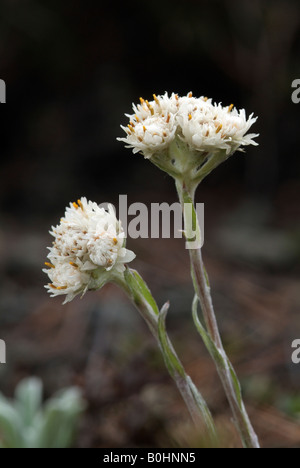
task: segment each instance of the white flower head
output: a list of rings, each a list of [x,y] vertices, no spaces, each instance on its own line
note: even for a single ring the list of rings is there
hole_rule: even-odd
[[[155,153],[162,152],[175,139],[176,124],[175,120],[178,104],[178,99],[173,94],[170,99],[167,94],[158,98],[154,94],[154,100],[150,102],[140,98],[140,102],[137,106],[133,104],[134,115],[127,115],[130,121],[127,127],[120,126],[127,134],[126,138],[117,139],[125,142],[127,147],[132,149],[134,153],[140,152],[144,154],[145,158],[150,158]]]
[[[247,119],[245,109],[238,110],[232,105],[224,107],[220,104],[215,104],[212,100],[205,97],[195,98],[190,91],[187,96],[180,97],[176,94],[159,96],[153,95],[155,100],[148,102],[141,98],[141,103],[133,106],[134,113],[126,116],[131,120],[127,127],[121,126],[127,137],[117,139],[126,143],[126,147],[132,148],[134,153],[141,152],[145,158],[150,159],[155,163],[166,170],[172,173],[172,169],[167,161],[167,153],[173,161],[174,157],[174,143],[184,148],[185,158],[188,158],[188,152],[193,153],[193,162],[189,165],[187,161],[180,161],[180,169],[176,168],[178,173],[188,166],[197,166],[203,162],[202,157],[224,154],[224,160],[238,150],[242,151],[243,147],[249,145],[257,145],[254,139],[258,134],[248,134],[249,128],[258,120],[251,115]],[[163,164],[158,160],[159,156],[163,159]]]
[[[238,111],[231,106],[223,107],[219,104],[212,104],[211,100],[206,100],[202,98],[192,105],[186,100],[183,100],[177,118],[182,134],[181,139],[185,141],[192,150],[203,152],[217,152],[225,149],[228,156],[241,147],[249,144],[258,145],[253,139],[258,135],[254,134],[246,135],[252,124],[258,120],[251,115],[248,120],[244,109]]]
[[[84,198],[80,199],[66,208],[65,216],[61,220],[59,225],[51,229],[50,233],[55,239],[48,255],[49,262],[46,262],[47,269],[42,270],[48,275],[51,282],[45,287],[53,296],[66,294],[65,302],[69,302],[78,294],[83,294],[89,289],[95,289],[113,278],[114,274],[124,273],[126,264],[135,258],[135,254],[125,248],[125,235],[120,222],[116,217],[113,206],[109,205],[107,210]]]

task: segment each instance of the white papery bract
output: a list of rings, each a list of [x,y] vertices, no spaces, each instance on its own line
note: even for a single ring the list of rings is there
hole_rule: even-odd
[[[220,104],[213,103],[212,100],[204,97],[196,98],[190,92],[187,96],[181,97],[174,93],[169,97],[167,93],[161,96],[152,95],[155,99],[149,102],[141,98],[138,105],[133,105],[133,115],[127,115],[130,122],[127,127],[121,126],[127,137],[117,139],[126,143],[126,147],[131,148],[134,153],[140,152],[147,158],[172,175],[180,173],[185,170],[193,170],[204,161],[208,161],[212,156],[217,155],[220,162],[228,157],[238,150],[242,151],[243,147],[249,145],[257,145],[254,139],[258,134],[248,134],[248,132],[257,119],[251,115],[247,119],[245,109],[238,110],[232,105],[224,107]],[[184,154],[185,162],[182,158],[176,166],[178,154],[176,144]],[[188,153],[194,153],[188,162]],[[170,166],[170,160],[174,167]]]
[[[47,269],[42,270],[49,276],[51,283],[45,286],[52,296],[66,295],[65,302],[69,302],[78,294],[83,294],[89,289],[97,289],[107,282],[113,279],[114,275],[121,274],[125,271],[125,264],[135,259],[135,254],[125,248],[125,235],[120,222],[116,217],[114,209],[110,204],[107,211],[84,197],[66,208],[65,216],[61,219],[60,224],[52,229],[50,233],[55,239],[48,255],[49,262],[46,262]]]

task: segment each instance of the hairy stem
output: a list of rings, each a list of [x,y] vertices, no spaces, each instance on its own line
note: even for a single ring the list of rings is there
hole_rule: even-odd
[[[188,409],[194,423],[196,427],[204,427],[212,442],[216,443],[216,432],[213,419],[205,401],[190,378],[186,373],[182,364],[172,344],[166,331],[165,320],[170,305],[166,303],[160,312],[148,288],[136,271],[128,269],[124,277],[120,277],[114,281],[122,288],[125,293],[133,303],[147,324],[157,343],[162,353],[167,368],[170,375],[174,381]]]
[[[243,444],[245,448],[259,448],[259,442],[251,423],[241,396],[240,386],[232,366],[225,352],[220,335],[211,296],[209,282],[202,258],[201,247],[189,249],[189,253],[191,266],[191,272],[196,295],[200,303],[207,331],[207,336],[204,328],[202,328],[199,320],[194,312],[194,319],[196,326],[202,337],[214,361],[220,378],[232,411],[235,424],[240,434]],[[185,232],[192,232],[195,228],[191,226],[195,219],[198,224],[196,214],[193,220],[186,216],[185,204],[190,203],[193,207],[193,213],[196,213],[194,206],[194,189],[187,187],[183,182],[178,180],[176,183],[179,198],[183,208],[185,225]],[[200,230],[199,224],[197,225],[198,233]]]

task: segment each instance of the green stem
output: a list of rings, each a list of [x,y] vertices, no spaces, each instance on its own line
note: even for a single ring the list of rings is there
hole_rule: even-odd
[[[209,436],[212,442],[216,443],[216,431],[213,419],[205,401],[190,378],[186,373],[182,364],[175,351],[166,331],[166,316],[170,305],[166,303],[160,312],[147,286],[137,272],[128,268],[124,276],[115,277],[115,282],[120,286],[138,310],[140,314],[146,322],[150,330],[158,344],[161,351],[167,368],[170,375],[175,382],[177,387],[183,398],[196,427],[200,427],[204,425]]]
[[[214,361],[232,411],[235,424],[239,432],[245,448],[259,448],[259,444],[258,439],[252,426],[242,399],[239,382],[231,364],[224,349],[220,335],[212,301],[208,277],[203,262],[202,257],[201,248],[190,248],[189,252],[191,267],[191,272],[196,295],[200,303],[206,326],[207,332],[201,324],[195,309],[195,303],[193,309],[193,315],[195,324],[204,341],[204,342]],[[194,206],[194,187],[188,187],[181,181],[177,180],[176,185],[180,201],[183,207],[185,227],[185,232],[190,232],[194,229],[191,225],[197,215]],[[193,210],[193,220],[185,215],[186,211],[185,206],[186,203],[192,204]],[[200,230],[199,224],[197,229]]]

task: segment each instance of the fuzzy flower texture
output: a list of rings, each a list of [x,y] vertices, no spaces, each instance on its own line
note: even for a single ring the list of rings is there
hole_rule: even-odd
[[[135,254],[125,248],[125,234],[117,218],[113,207],[109,204],[108,211],[85,198],[81,199],[67,207],[65,214],[57,227],[52,227],[50,233],[55,239],[48,255],[49,262],[44,263],[48,268],[43,270],[49,277],[51,282],[45,286],[51,296],[66,295],[65,303],[70,301],[78,294],[82,295],[89,289],[97,289],[125,270],[124,264],[130,262],[135,258]]]
[[[133,104],[133,115],[126,114],[130,121],[127,127],[120,126],[126,133],[126,137],[117,139],[126,143],[126,147],[131,148],[134,153],[141,152],[147,160],[156,155],[166,153],[174,140],[185,146],[186,151],[208,155],[222,151],[227,158],[236,151],[247,145],[257,145],[254,139],[258,134],[247,134],[250,128],[258,120],[251,115],[247,119],[245,109],[238,110],[232,105],[224,107],[220,104],[213,103],[211,99],[205,97],[195,98],[190,92],[187,96],[181,97],[174,93],[169,97],[167,92],[161,96],[153,95],[154,99],[150,102],[141,98],[138,105]]]

